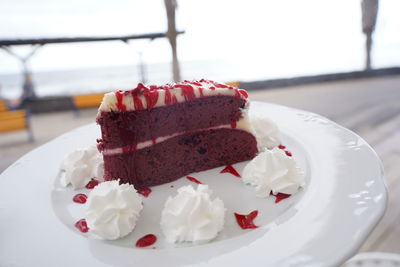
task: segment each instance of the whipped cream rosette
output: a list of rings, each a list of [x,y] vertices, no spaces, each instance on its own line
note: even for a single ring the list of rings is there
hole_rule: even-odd
[[[80,148],[76,150],[71,153],[65,158],[61,164],[61,170],[60,183],[65,187],[71,184],[74,189],[78,189],[82,188],[93,178],[99,180],[103,180],[104,168],[103,157],[95,145],[93,145],[86,148]]]
[[[200,184],[195,190],[191,185],[182,187],[178,189],[178,194],[173,197],[169,197],[162,212],[161,223],[161,228],[168,242],[194,242],[198,243],[207,242],[215,238],[219,232],[223,229],[225,213],[224,203],[219,198],[211,199],[212,192],[207,185]]]
[[[120,185],[118,180],[114,180],[101,183],[92,190],[88,197],[86,205],[86,214],[85,218],[91,234],[93,234],[101,239],[114,240],[128,235],[135,227],[141,211],[143,207],[141,198],[132,185],[128,184],[122,184]]]
[[[264,151],[260,153],[245,166],[242,175],[242,180],[244,183],[252,185],[256,187],[257,196],[262,197],[268,197],[270,193],[277,194],[277,193],[292,194],[296,193],[305,183],[305,173],[298,165],[293,157],[287,156],[283,150],[276,148]]]

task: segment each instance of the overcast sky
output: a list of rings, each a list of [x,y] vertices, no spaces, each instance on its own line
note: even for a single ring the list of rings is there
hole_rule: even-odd
[[[364,57],[364,38],[361,32],[360,0],[279,0],[251,0],[245,1],[223,0],[178,0],[179,6],[177,16],[179,28],[187,31],[179,38],[178,45],[179,57],[181,61],[202,60],[216,60],[238,64],[256,69],[262,68],[275,76],[295,75],[311,73],[353,70],[362,68]],[[166,18],[163,0],[116,0],[110,1],[88,0],[1,0],[0,5],[0,38],[117,35],[166,31]],[[170,62],[170,48],[167,40],[156,40],[151,43],[147,41],[134,41],[129,45],[119,42],[82,44],[52,45],[44,46],[31,61],[31,67],[36,71],[63,70],[124,65],[136,63],[138,59],[137,51],[143,51],[146,62]],[[375,44],[374,63],[376,67],[400,65],[400,17],[397,12],[400,8],[400,0],[381,0],[380,15],[375,36]],[[13,73],[19,71],[19,62],[0,49],[0,73]],[[14,50],[22,55],[28,51],[24,48]]]

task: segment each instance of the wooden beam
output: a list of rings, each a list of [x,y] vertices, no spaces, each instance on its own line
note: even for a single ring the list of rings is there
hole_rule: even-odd
[[[30,45],[34,45],[39,44],[39,45],[59,43],[65,43],[88,42],[109,41],[113,41],[120,40],[126,42],[129,40],[138,39],[149,39],[166,38],[168,34],[166,33],[149,33],[147,34],[134,35],[118,36],[91,37],[69,37],[47,38],[36,38],[14,39],[0,39],[0,46]],[[175,34],[183,34],[185,31],[180,31]]]

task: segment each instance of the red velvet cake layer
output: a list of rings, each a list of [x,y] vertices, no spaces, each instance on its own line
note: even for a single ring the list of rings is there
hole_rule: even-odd
[[[213,168],[224,165],[231,164],[252,159],[257,153],[257,145],[255,137],[251,134],[242,130],[224,129],[215,129],[177,136],[149,147],[132,152],[109,156],[104,156],[105,180],[120,179],[122,183],[131,183],[137,188],[151,186],[166,183],[177,179],[188,174]]]
[[[241,118],[242,114],[241,108],[244,107],[246,100],[231,96],[211,96],[191,100],[191,101],[161,107],[157,107],[150,109],[126,112],[116,112],[104,111],[100,112],[96,122],[101,125],[102,138],[100,148],[114,148],[136,144],[144,141],[153,140],[158,137],[165,136],[180,132],[192,131],[198,129],[203,129],[226,124],[237,121]]]

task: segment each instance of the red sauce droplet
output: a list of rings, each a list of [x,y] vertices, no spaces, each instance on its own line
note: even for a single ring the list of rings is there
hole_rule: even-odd
[[[278,148],[281,149],[285,149],[287,147],[283,145],[279,145]]]
[[[190,181],[198,184],[202,184],[202,182],[201,182],[195,178],[190,176],[186,176],[186,178]]]
[[[255,225],[253,221],[257,216],[258,214],[258,210],[254,210],[247,215],[237,214],[239,213],[234,213],[237,222],[242,229],[254,229],[259,227]]]
[[[78,221],[75,224],[75,226],[80,232],[85,233],[89,231],[89,228],[88,227],[85,219],[82,219]]]
[[[128,146],[126,146],[122,147],[122,151],[125,153],[130,152],[132,152],[136,150],[136,144]]]
[[[99,181],[95,180],[96,179],[91,179],[85,187],[88,189],[92,189],[99,184]]]
[[[137,192],[147,198],[150,194],[152,191],[150,188],[144,187],[139,189],[138,188]]]
[[[152,139],[152,143],[153,145],[156,144],[156,139]]]
[[[73,198],[73,201],[77,203],[82,204],[86,203],[87,199],[87,195],[79,193],[80,194],[76,194]]]
[[[237,126],[237,122],[235,121],[236,122],[231,122],[231,128],[235,129]]]
[[[275,203],[279,203],[280,201],[290,197],[291,196],[290,194],[278,193],[276,195],[272,194],[272,191],[271,193],[272,195],[276,197],[275,202]]]
[[[213,90],[217,89],[213,86],[212,86],[208,89]]]
[[[222,173],[229,173],[239,178],[241,178],[240,174],[236,171],[232,165],[227,165],[224,169],[219,172]]]
[[[152,234],[148,234],[140,238],[136,243],[136,247],[145,247],[153,245],[157,240],[157,238],[156,236]]]
[[[290,157],[292,156],[292,153],[288,151],[285,151],[285,154]]]
[[[174,185],[170,185],[170,188],[174,188]]]
[[[116,104],[118,109],[122,111],[125,111],[126,110],[126,106],[123,103],[123,93],[119,91],[115,92],[115,94],[117,99],[117,103]]]

